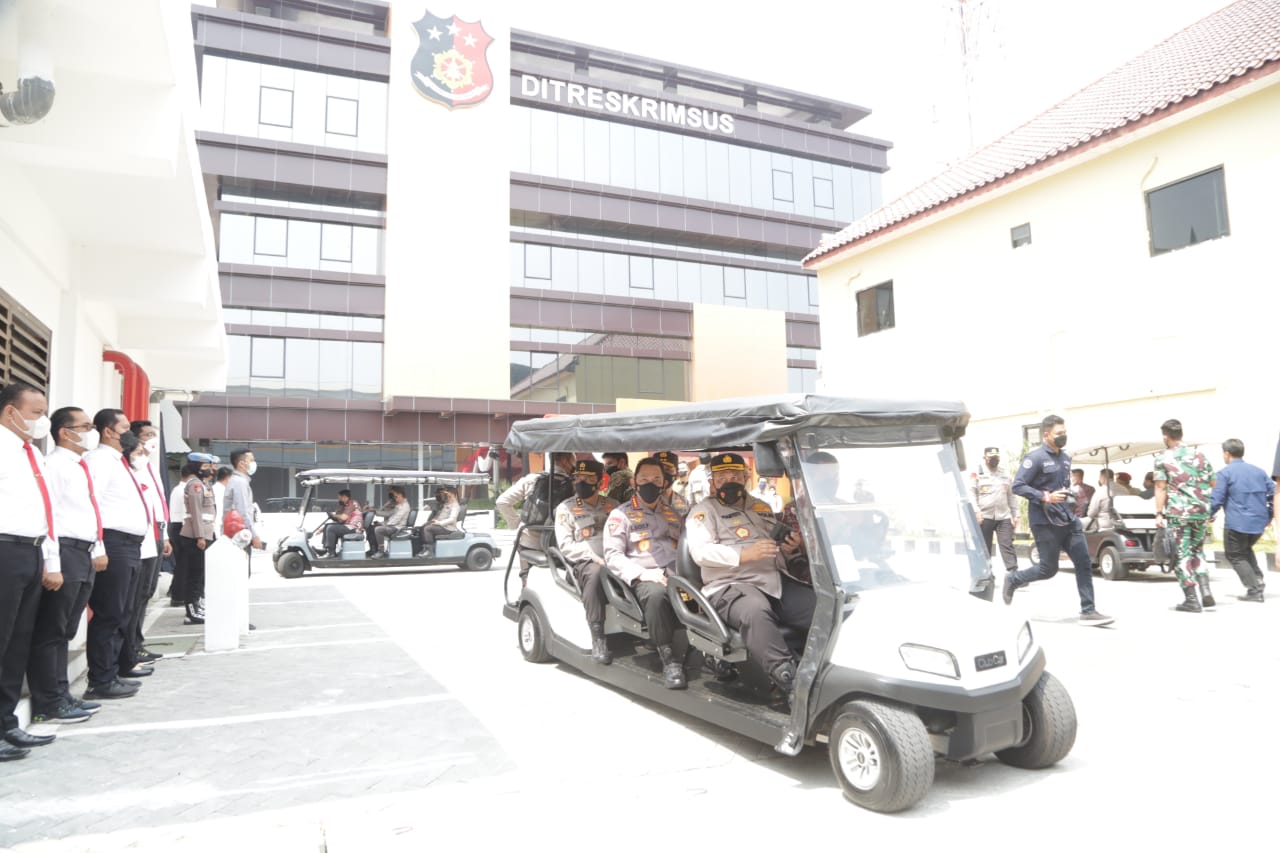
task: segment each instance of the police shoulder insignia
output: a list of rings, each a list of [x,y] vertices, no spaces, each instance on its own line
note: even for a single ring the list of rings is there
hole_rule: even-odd
[[[701,522],[705,521],[706,516],[705,512],[700,512],[695,515],[693,520],[696,522]]]
[[[1026,469],[1029,469],[1033,467],[1033,462],[1029,457],[1024,459],[1022,467]]]
[[[610,517],[608,526],[610,534],[617,534],[621,529],[623,525],[623,519],[616,516]]]
[[[740,539],[744,539],[750,537],[750,532],[748,528],[744,527],[737,527],[734,532],[736,536]]]
[[[194,486],[194,491],[199,492],[203,491],[203,487],[200,483],[196,483]]]

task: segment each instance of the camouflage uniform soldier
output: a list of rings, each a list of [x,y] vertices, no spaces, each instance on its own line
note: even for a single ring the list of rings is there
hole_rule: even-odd
[[[594,460],[579,460],[575,465],[573,476],[575,496],[561,503],[555,514],[555,526],[558,548],[568,562],[581,587],[583,603],[592,639],[592,657],[598,664],[607,665],[612,661],[604,632],[605,598],[599,574],[605,562],[603,554],[603,536],[606,519],[619,504],[598,491],[605,467]]]
[[[633,474],[629,467],[629,459],[627,454],[622,452],[611,452],[602,454],[608,481],[608,497],[619,503],[625,502],[633,496]]]
[[[1202,453],[1181,444],[1183,430],[1180,421],[1172,418],[1160,426],[1168,451],[1154,456],[1156,523],[1159,528],[1168,527],[1176,543],[1175,572],[1184,593],[1184,600],[1175,607],[1182,612],[1202,612],[1201,600],[1197,599],[1196,587],[1198,583],[1204,608],[1215,606],[1203,560],[1203,544],[1207,536],[1214,476],[1214,469]]]
[[[675,510],[682,520],[687,517],[689,510],[689,504],[683,497],[674,491],[674,487],[678,472],[679,458],[673,451],[660,451],[653,455],[662,463],[666,477],[666,486],[662,492],[662,501]]]

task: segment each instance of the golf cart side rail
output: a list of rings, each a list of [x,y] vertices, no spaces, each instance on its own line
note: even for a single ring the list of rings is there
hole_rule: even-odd
[[[635,447],[666,447],[680,450],[701,449],[711,445],[719,448],[746,447],[758,441],[770,441],[808,428],[849,427],[936,426],[947,441],[963,436],[970,417],[963,403],[955,401],[902,401],[835,397],[802,394],[761,396],[691,403],[645,410],[537,419],[514,423],[505,443],[506,450],[516,453],[564,451],[594,452],[606,448]]]

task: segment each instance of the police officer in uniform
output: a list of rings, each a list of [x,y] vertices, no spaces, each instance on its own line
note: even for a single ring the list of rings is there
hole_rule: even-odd
[[[749,655],[761,666],[779,690],[789,697],[794,683],[796,662],[803,650],[803,638],[811,624],[816,600],[812,588],[796,581],[783,571],[790,560],[801,558],[801,537],[790,530],[780,546],[772,536],[777,521],[769,505],[747,494],[748,469],[741,455],[732,453],[716,454],[709,463],[712,496],[693,506],[686,524],[690,556],[702,569],[704,593],[723,620],[741,633]],[[790,645],[784,637],[782,627],[797,629]]]
[[[618,506],[617,502],[599,493],[599,487],[604,475],[604,465],[594,460],[579,460],[575,465],[573,476],[575,496],[560,504],[555,513],[555,528],[558,548],[568,562],[582,590],[582,599],[592,639],[592,657],[598,664],[609,665],[612,660],[604,631],[605,598],[599,573],[605,562],[603,550],[603,535],[608,516]]]
[[[1029,500],[1029,520],[1041,563],[1027,569],[1006,574],[1002,592],[1005,604],[1011,604],[1015,591],[1028,583],[1053,577],[1058,572],[1059,553],[1065,549],[1072,561],[1081,608],[1080,624],[1099,626],[1110,624],[1115,619],[1097,612],[1094,602],[1092,563],[1081,522],[1068,502],[1071,459],[1062,449],[1067,444],[1067,434],[1063,417],[1048,414],[1042,421],[1042,444],[1025,456],[1013,483],[1013,492]]]
[[[205,568],[205,549],[213,540],[215,534],[216,504],[212,484],[214,469],[212,461],[204,458],[205,454],[191,454],[189,464],[197,465],[198,476],[191,477],[184,488],[184,501],[186,516],[180,534],[185,540],[184,551],[188,558],[185,595],[186,624],[204,624],[204,612],[200,604],[200,598],[204,588]]]
[[[678,472],[679,460],[678,456],[672,451],[660,451],[653,455],[662,463],[666,479],[662,495],[662,501],[675,510],[682,520],[687,517],[689,510],[689,505],[685,499],[674,491],[675,484]]]
[[[1013,544],[1013,534],[1017,519],[1017,504],[1012,492],[1012,481],[1000,465],[1000,452],[998,447],[987,447],[984,451],[984,466],[971,477],[970,495],[989,556],[994,556],[993,539],[998,543],[1006,572],[1017,572],[1017,559]]]
[[[637,464],[634,474],[635,493],[629,501],[617,507],[609,514],[604,537],[604,554],[608,570],[633,588],[643,608],[650,637],[657,646],[663,668],[664,687],[683,690],[687,685],[682,660],[677,659],[672,646],[677,620],[666,591],[667,577],[675,568],[678,541],[681,531],[681,519],[675,511],[661,500],[666,474],[661,462],[653,457],[646,457]]]

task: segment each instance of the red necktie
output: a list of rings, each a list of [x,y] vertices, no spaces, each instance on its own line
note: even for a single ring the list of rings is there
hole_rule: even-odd
[[[148,527],[152,526],[152,516],[146,499],[140,484],[138,483],[128,459],[122,455],[121,458],[124,466],[135,486],[143,505]]]
[[[51,501],[45,480],[36,461],[33,446],[28,442],[24,442],[24,447],[33,473],[41,493],[46,518],[48,538],[55,538]]]
[[[97,526],[97,541],[101,541],[103,536],[103,528],[100,511],[99,507],[96,500],[92,478],[87,464],[83,458],[80,458],[79,463],[86,476],[91,503],[94,509]]]
[[[154,469],[148,464],[148,471],[156,490],[157,496],[162,496],[163,493],[156,479]],[[162,501],[162,504],[166,526],[171,522],[169,509],[167,501]]]

